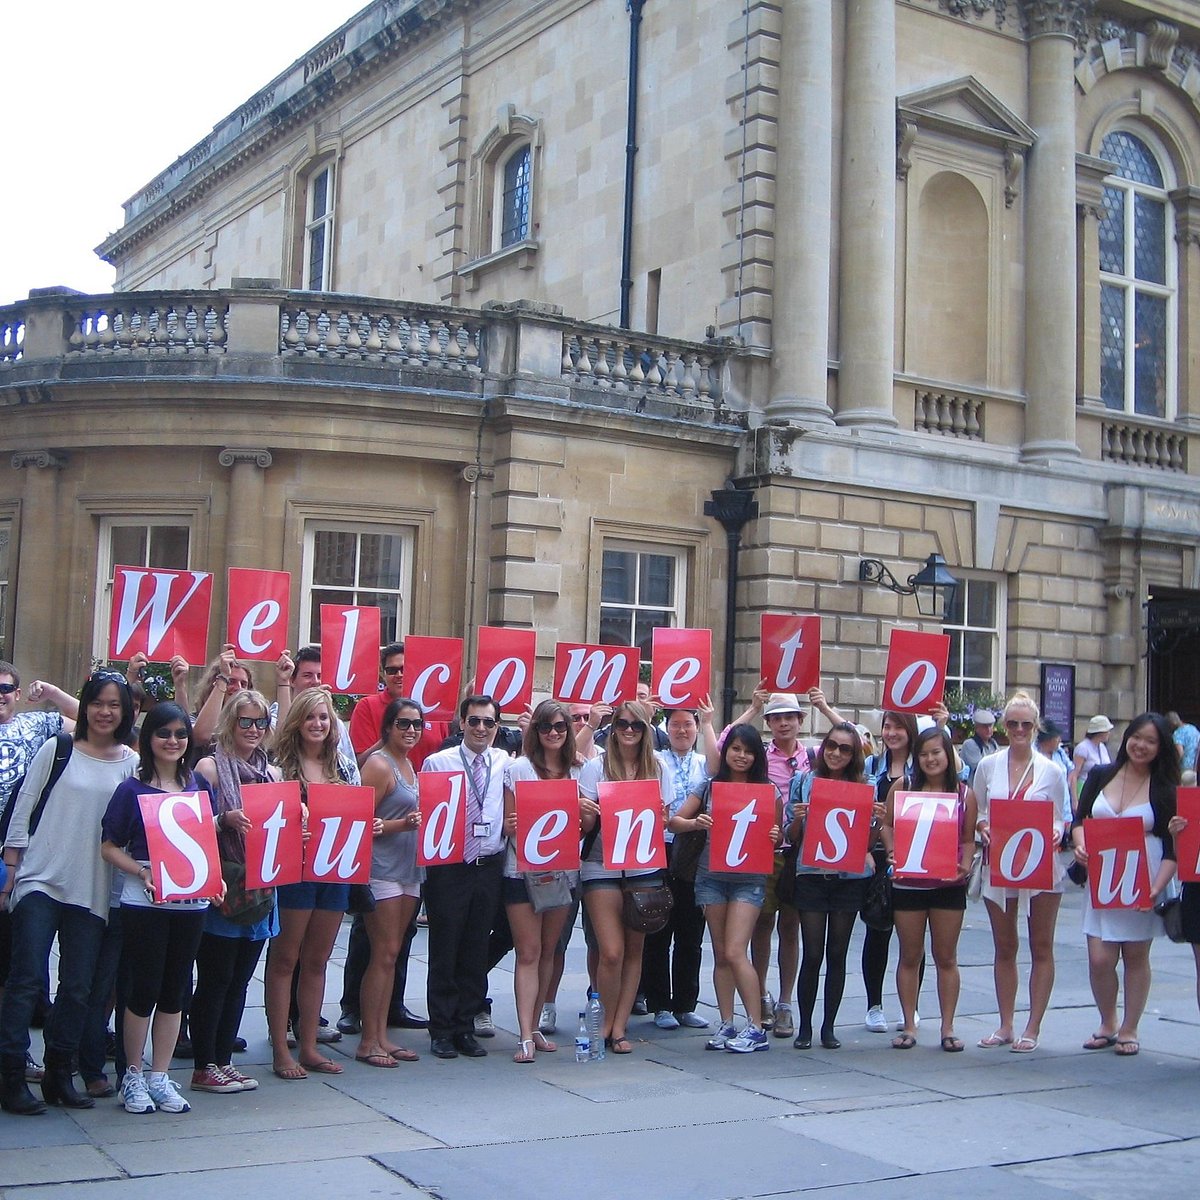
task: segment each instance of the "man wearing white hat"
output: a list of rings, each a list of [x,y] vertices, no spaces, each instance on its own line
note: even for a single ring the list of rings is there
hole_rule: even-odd
[[[1000,747],[993,735],[996,718],[991,710],[979,708],[973,712],[974,733],[959,747],[959,756],[968,773],[967,780],[968,785],[972,784],[977,766],[983,757],[999,752]]]

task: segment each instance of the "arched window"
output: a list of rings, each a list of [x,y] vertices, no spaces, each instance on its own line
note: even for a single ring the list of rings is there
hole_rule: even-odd
[[[302,288],[313,291],[331,290],[332,285],[331,272],[334,231],[334,165],[328,163],[308,176],[305,206],[305,219],[303,271]]]
[[[1100,156],[1118,167],[1103,189],[1106,215],[1100,225],[1101,398],[1108,408],[1132,414],[1168,418],[1175,416],[1176,282],[1172,208],[1162,162],[1145,139],[1126,130],[1117,130],[1104,137]]]
[[[531,146],[526,142],[515,149],[505,161],[500,178],[499,216],[500,236],[498,249],[502,249],[529,238],[530,219]]]

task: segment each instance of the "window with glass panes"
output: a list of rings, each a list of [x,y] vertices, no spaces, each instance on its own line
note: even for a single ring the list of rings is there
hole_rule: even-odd
[[[650,661],[653,628],[680,626],[684,603],[684,555],[682,551],[611,544],[603,550],[600,624],[599,640],[603,644],[636,646],[643,661]]]
[[[331,524],[310,526],[306,529],[302,621],[309,641],[320,642],[320,608],[322,604],[335,604],[378,607],[381,611],[381,644],[402,638],[407,622],[406,599],[410,593],[412,553],[411,532],[356,525]]]
[[[1105,215],[1099,226],[1101,347],[1101,397],[1108,408],[1138,415],[1173,418],[1175,414],[1174,388],[1176,263],[1174,251],[1173,219],[1163,167],[1148,143],[1131,132],[1119,130],[1104,137],[1100,156],[1116,165],[1117,170],[1106,182],[1103,195]]]
[[[968,692],[981,689],[990,692],[999,688],[1000,637],[999,618],[1002,608],[999,582],[993,580],[961,578],[954,600],[948,608],[942,631],[951,637],[946,682],[947,689],[960,688]]]
[[[530,228],[530,197],[531,147],[527,144],[517,149],[505,162],[502,176],[500,249],[528,239]]]
[[[305,234],[304,289],[316,291],[327,290],[331,287],[330,268],[333,233],[333,167],[327,166],[311,176],[308,183],[308,197]]]
[[[148,567],[183,570],[190,566],[190,526],[178,517],[153,518],[149,517],[122,517],[102,518],[98,559],[98,602],[94,630],[94,649],[100,657],[106,656],[115,566]]]

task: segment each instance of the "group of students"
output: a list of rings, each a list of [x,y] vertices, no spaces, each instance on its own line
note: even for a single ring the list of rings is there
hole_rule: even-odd
[[[1085,866],[1084,820],[1126,814],[1143,818],[1155,900],[1172,880],[1179,759],[1164,719],[1150,712],[1131,721],[1113,761],[1093,767],[1074,800],[1064,768],[1035,749],[1040,716],[1031,697],[1018,692],[1003,709],[1007,746],[979,759],[969,787],[941,710],[921,729],[912,714],[884,713],[880,752],[865,755],[863,729],[842,718],[815,688],[807,699],[832,725],[811,754],[798,739],[805,710],[796,697],[756,691],[747,710],[718,735],[711,705],[666,712],[660,726],[648,697],[609,708],[543,701],[497,749],[500,713],[490,696],[463,699],[458,732],[433,724],[403,691],[403,646],[383,648],[384,690],[360,703],[347,732],[320,680],[319,650],[310,647],[276,665],[277,703],[271,706],[228,650],[210,670],[194,722],[185,700],[154,704],[138,719],[135,689],[125,674],[101,669],[88,677],[77,700],[36,680],[29,699],[54,701],[60,713],[15,713],[20,680],[13,665],[0,662],[0,739],[8,774],[0,776],[5,872],[0,893],[0,1106],[26,1116],[46,1107],[31,1093],[30,1027],[45,989],[53,942],[59,946],[58,986],[45,1031],[44,1102],[84,1108],[114,1091],[129,1112],[188,1112],[188,1102],[169,1074],[185,1006],[189,1015],[195,1091],[229,1095],[259,1086],[232,1063],[249,982],[268,944],[265,995],[274,1074],[289,1081],[343,1070],[321,1047],[326,967],[351,896],[348,884],[301,882],[247,897],[236,872],[245,859],[242,786],[273,781],[366,785],[375,793],[371,882],[361,919],[370,953],[343,1000],[343,1018],[361,1034],[355,1058],[369,1067],[393,1068],[418,1056],[391,1037],[397,979],[424,895],[429,921],[429,1033],[435,1057],[478,1056],[491,1029],[486,972],[513,947],[519,1064],[554,1051],[555,995],[577,906],[584,907],[589,979],[604,1006],[602,1035],[612,1054],[631,1053],[628,1024],[642,990],[660,1028],[707,1028],[696,1008],[704,927],[711,937],[719,1023],[706,1048],[752,1054],[793,1033],[795,1049],[835,1048],[850,939],[869,892],[894,864],[895,799],[900,792],[935,792],[957,796],[960,854],[953,879],[890,881],[901,1018],[893,1047],[915,1046],[927,934],[936,971],[942,1050],[962,1051],[954,1025],[959,986],[956,952],[977,845],[984,848],[982,890],[994,937],[998,1027],[979,1046],[1035,1051],[1054,979],[1053,936],[1066,873],[1057,859],[1053,888],[1037,892],[992,887],[987,859],[990,802],[1003,798],[1050,799],[1075,860]],[[1100,1026],[1084,1046],[1134,1055],[1150,981],[1149,948],[1162,923],[1152,911],[1092,911],[1084,922]],[[207,798],[230,892],[209,901],[160,901],[155,894],[139,795],[188,791]],[[517,870],[515,788],[523,780],[574,780],[579,793],[581,870],[530,874]],[[769,876],[714,871],[706,844],[714,782],[775,785],[774,868]],[[674,851],[668,871],[620,872],[605,867],[599,830],[603,782],[653,780],[660,789],[667,835]],[[875,790],[872,842],[860,870],[823,872],[800,861],[813,780],[871,783]],[[415,847],[421,822],[418,770],[462,770],[470,785],[464,863],[421,869]],[[892,931],[875,921],[862,942],[868,1030],[888,1031],[882,1005]],[[669,886],[675,901],[669,923],[648,939],[625,915],[628,888]],[[1016,1029],[1018,919],[1027,918],[1032,959],[1027,1023]],[[116,995],[118,1088],[104,1074],[104,1033]],[[1190,883],[1183,888],[1184,932],[1200,944],[1200,896]],[[774,937],[778,936],[779,1000],[766,987]],[[1125,970],[1125,1011],[1118,1013],[1117,963]],[[182,686],[188,664],[173,663]]]

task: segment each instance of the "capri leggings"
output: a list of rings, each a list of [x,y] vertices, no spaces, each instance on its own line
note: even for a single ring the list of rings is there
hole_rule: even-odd
[[[156,1008],[163,1013],[179,1013],[191,984],[193,966],[203,929],[204,909],[174,910],[128,905],[122,907],[122,967],[129,986],[126,1005],[137,1017],[148,1018]]]

